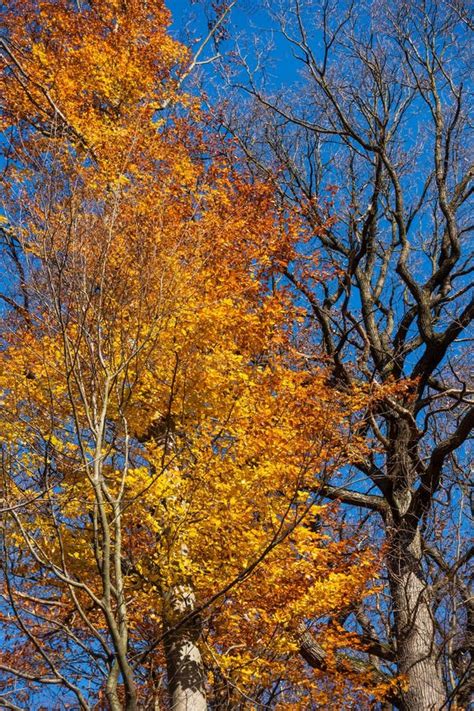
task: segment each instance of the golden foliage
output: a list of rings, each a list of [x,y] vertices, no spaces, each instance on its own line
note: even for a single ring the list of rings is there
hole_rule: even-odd
[[[75,694],[89,665],[98,700],[103,696],[117,629],[124,634],[140,703],[162,693],[164,619],[168,592],[184,584],[193,589],[203,626],[200,645],[208,674],[209,696],[235,706],[281,686],[275,708],[307,708],[346,688],[347,677],[334,667],[329,687],[316,680],[298,655],[295,635],[298,622],[332,617],[364,594],[377,566],[372,556],[352,539],[336,544],[329,538],[330,514],[313,493],[327,474],[363,455],[362,445],[350,431],[350,419],[367,405],[369,394],[334,392],[323,370],[310,367],[292,346],[294,327],[301,315],[282,289],[272,290],[270,276],[274,260],[290,260],[304,235],[298,215],[282,214],[269,186],[255,181],[216,156],[200,159],[214,150],[199,129],[199,108],[179,88],[179,71],[189,63],[189,52],[167,34],[168,14],[161,1],[23,2],[9,4],[5,53],[3,124],[15,159],[2,188],[5,219],[14,231],[29,295],[28,314],[8,314],[2,351],[0,436],[3,452],[5,550],[10,561],[3,589],[2,617],[10,642],[0,657],[0,667],[40,678],[58,672],[69,650],[77,649],[80,672],[67,673]],[[341,635],[325,636],[328,650],[345,643]],[[354,690],[365,704],[371,682]]]

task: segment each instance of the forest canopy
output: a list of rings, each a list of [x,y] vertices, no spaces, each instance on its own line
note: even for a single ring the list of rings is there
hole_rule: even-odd
[[[468,585],[468,442],[474,419],[468,373],[468,328],[472,318],[469,204],[474,169],[468,165],[468,36],[471,20],[462,2],[349,3],[344,0],[263,2],[253,13],[242,3],[169,3],[174,16],[162,0],[8,0],[2,12],[0,247],[4,272],[0,282],[0,440],[1,446],[0,707],[8,709],[81,709],[201,711],[205,709],[399,709],[405,711],[467,709],[472,686],[470,674],[473,610]]]

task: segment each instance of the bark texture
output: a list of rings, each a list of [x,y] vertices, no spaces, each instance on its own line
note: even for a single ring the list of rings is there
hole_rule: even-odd
[[[400,707],[402,711],[439,711],[446,706],[447,701],[438,661],[438,651],[435,644],[435,631],[434,624],[424,581],[414,572],[410,571],[396,579],[392,578],[392,590],[397,630],[398,654],[398,665],[399,673],[409,678],[408,688],[402,695]]]
[[[421,537],[418,528],[410,534],[409,523],[403,520],[392,535],[388,557],[388,567],[397,640],[397,662],[398,672],[408,680],[407,688],[400,693],[399,705],[400,711],[439,711],[447,706],[447,698],[440,667],[440,654],[436,643],[435,624],[432,608],[432,592],[423,577],[421,566]]]
[[[186,585],[180,585],[173,588],[170,592],[166,602],[167,610],[168,629],[165,642],[169,690],[172,711],[205,711],[207,707],[205,688],[205,673],[201,654],[198,645],[198,640],[201,632],[199,619],[194,617],[188,621],[180,622],[195,610],[195,596],[190,586]]]

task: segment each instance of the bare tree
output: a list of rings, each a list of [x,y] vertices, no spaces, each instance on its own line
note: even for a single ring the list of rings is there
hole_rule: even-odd
[[[237,64],[226,68],[226,76],[238,98],[218,118],[238,142],[255,172],[275,175],[283,204],[302,213],[313,238],[279,270],[280,284],[293,289],[296,298],[307,307],[307,325],[312,327],[308,357],[330,361],[334,388],[376,387],[382,383],[407,384],[375,407],[361,427],[374,452],[343,478],[326,482],[325,495],[342,503],[385,551],[386,588],[375,609],[350,611],[345,620],[372,640],[371,656],[384,669],[395,658],[397,671],[408,681],[395,704],[405,711],[464,707],[469,691],[470,645],[472,641],[472,606],[463,573],[471,554],[462,541],[468,527],[466,455],[468,440],[474,421],[466,347],[474,306],[471,295],[472,255],[467,247],[471,228],[468,212],[474,168],[469,162],[468,83],[468,9],[460,0],[368,2],[286,0],[268,7],[268,25],[278,38],[276,52],[268,51],[268,34],[258,38],[253,49],[236,48]],[[264,75],[259,68],[279,59],[283,40],[293,53],[289,65],[293,78],[276,88],[270,71]],[[324,281],[311,270],[311,258],[316,254],[327,272]],[[332,229],[320,230],[328,211],[336,216]],[[288,76],[289,69],[276,67],[272,75]]]

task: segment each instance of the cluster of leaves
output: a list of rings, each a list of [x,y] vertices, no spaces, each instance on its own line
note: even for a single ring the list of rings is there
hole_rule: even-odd
[[[356,539],[334,543],[327,534],[331,512],[318,504],[316,489],[328,474],[365,455],[363,445],[350,431],[350,422],[370,402],[370,392],[335,392],[324,370],[312,368],[292,345],[293,325],[301,316],[284,289],[270,289],[272,264],[291,259],[304,236],[299,216],[281,212],[270,187],[253,179],[213,153],[200,130],[197,103],[180,90],[180,77],[191,61],[186,49],[168,36],[168,14],[161,1],[33,2],[10,2],[5,14],[3,144],[7,162],[2,188],[5,251],[18,267],[19,281],[11,277],[1,354],[2,535],[3,557],[0,612],[4,629],[0,666],[4,698],[40,706],[44,687],[60,688],[84,708],[100,708],[115,679],[117,698],[130,698],[132,686],[141,709],[165,701],[166,635],[183,622],[168,603],[173,590],[193,590],[189,617],[200,620],[200,644],[210,703],[235,708],[250,702],[302,709],[331,699],[343,707],[348,684],[363,705],[380,682],[366,675],[366,686],[350,684],[350,673],[328,659],[325,685],[298,655],[298,624],[334,616],[365,594],[377,563]],[[323,640],[329,654],[347,642],[334,623]]]

